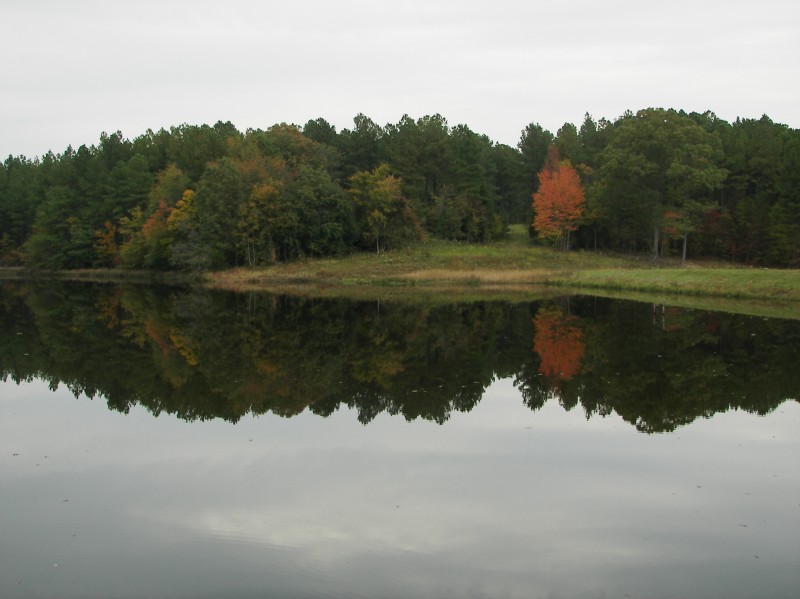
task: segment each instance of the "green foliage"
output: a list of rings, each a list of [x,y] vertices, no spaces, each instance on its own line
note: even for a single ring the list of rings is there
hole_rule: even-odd
[[[573,164],[579,164],[583,155],[583,149],[579,137],[578,131],[574,124],[570,123],[565,123],[558,131],[554,140],[554,143],[562,160],[568,160]]]
[[[85,215],[85,208],[75,193],[69,187],[57,186],[48,189],[46,197],[37,210],[33,233],[24,247],[27,262],[40,267],[50,269],[61,269],[89,267],[93,264],[93,228],[88,224]]]
[[[0,166],[0,237],[2,241],[0,248],[0,265],[15,265],[20,259],[17,250],[28,238],[32,230],[37,207],[40,202],[38,174],[38,164],[23,157],[16,158],[9,156]]]
[[[383,249],[400,247],[410,242],[422,239],[423,233],[417,217],[409,203],[402,195],[401,180],[390,174],[388,164],[382,164],[371,171],[360,171],[351,176],[349,193],[355,208],[356,223],[362,231],[361,242],[365,247],[374,247],[378,254]]]
[[[107,183],[102,214],[104,218],[117,220],[127,212],[136,207],[144,209],[148,206],[148,197],[153,189],[154,177],[150,172],[146,159],[139,154],[126,161],[117,162],[108,174]]]
[[[122,266],[129,268],[142,268],[145,263],[145,255],[146,251],[144,237],[141,231],[145,221],[145,215],[141,208],[135,207],[131,212],[129,216],[123,217],[119,220],[120,232],[124,240],[119,250],[120,262]]]
[[[159,172],[154,184],[149,188],[147,206],[149,211],[154,211],[162,201],[169,207],[174,207],[183,196],[184,192],[192,186],[190,180],[183,171],[173,164],[169,164],[163,171]]]
[[[494,188],[497,196],[494,204],[497,215],[506,223],[526,223],[530,213],[530,204],[528,200],[530,191],[531,179],[526,169],[523,158],[518,150],[507,145],[495,144],[491,150],[489,158],[493,164],[491,171],[494,177]]]
[[[337,143],[344,157],[344,173],[346,178],[358,171],[372,170],[385,160],[385,142],[383,129],[365,115],[359,113],[354,119],[354,129],[344,129],[341,133]]]
[[[187,233],[182,240],[186,246],[181,248],[183,254],[173,255],[173,263],[179,266],[194,268],[219,268],[237,263],[237,244],[236,231],[238,216],[238,208],[246,193],[242,180],[242,176],[232,159],[225,158],[208,166],[198,184],[193,203],[194,210],[184,226]]]
[[[173,163],[184,172],[193,181],[198,181],[202,176],[208,164],[224,157],[227,153],[229,140],[236,141],[241,135],[231,124],[218,122],[213,128],[207,125],[198,126],[184,125],[171,128],[169,134],[164,141],[166,146],[166,155],[169,162]]]
[[[487,242],[502,238],[505,234],[506,227],[500,217],[483,201],[475,196],[471,196],[464,192],[459,193],[445,185],[438,195],[433,198],[433,205],[428,214],[428,230],[437,236],[446,239],[471,242]]]
[[[320,117],[300,127],[283,123],[241,133],[230,123],[179,126],[147,132],[130,142],[119,132],[101,134],[98,145],[47,153],[37,160],[9,156],[0,166],[0,264],[50,268],[111,267],[208,269],[263,264],[312,256],[339,255],[359,249],[398,247],[421,238],[423,232],[451,240],[486,242],[504,237],[508,224],[532,223],[531,198],[551,144],[574,163],[586,192],[586,211],[578,229],[571,234],[574,244],[589,249],[607,249],[729,259],[754,264],[798,266],[800,183],[800,133],[765,118],[727,123],[713,115],[649,109],[608,121],[586,115],[579,128],[566,122],[555,136],[533,122],[524,129],[517,148],[499,144],[461,124],[452,126],[438,113],[382,126],[361,113],[341,132]],[[389,192],[390,184],[364,183],[383,163],[400,187]],[[373,190],[365,194],[352,188],[354,178]],[[402,198],[385,203],[380,194]],[[185,202],[187,189],[197,193]]]
[[[706,198],[725,181],[726,171],[718,165],[721,158],[721,145],[718,137],[708,133],[690,118],[673,110],[647,109],[621,119],[616,125],[602,156],[595,195],[604,206],[608,226],[622,243],[635,245],[647,240],[647,230],[654,231],[650,249],[658,257],[660,248],[660,229],[667,211],[682,211],[687,201]]]
[[[787,200],[773,205],[768,212],[769,228],[769,261],[773,263],[784,264],[795,268],[800,266],[800,202],[793,202]]]
[[[348,252],[355,241],[355,224],[352,204],[343,190],[330,176],[326,170],[303,164],[297,171],[297,177],[287,185],[287,192],[294,200],[294,204],[297,208],[299,226],[295,233],[302,254],[315,257],[343,255]]]
[[[302,131],[304,136],[320,144],[331,146],[335,146],[337,142],[337,137],[336,128],[322,118],[314,120],[309,120],[304,126]]]

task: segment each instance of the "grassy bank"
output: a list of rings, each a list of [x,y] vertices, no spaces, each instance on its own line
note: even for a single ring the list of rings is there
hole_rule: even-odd
[[[596,289],[666,293],[672,295],[685,295],[742,299],[764,299],[782,301],[800,301],[800,271],[739,268],[729,268],[689,266],[681,268],[657,268],[632,270],[612,269],[592,269],[552,276],[549,284],[592,290]]]
[[[720,263],[681,263],[662,260],[655,262],[645,257],[616,255],[579,251],[566,252],[531,246],[524,227],[517,226],[508,239],[490,244],[478,245],[432,240],[407,249],[376,254],[356,254],[342,258],[299,261],[255,269],[241,268],[205,274],[204,284],[210,287],[239,291],[268,290],[273,292],[321,296],[343,296],[355,298],[400,298],[434,301],[481,299],[500,299],[520,301],[568,292],[607,295],[692,307],[796,318],[800,318],[800,271],[749,268]],[[197,279],[186,275],[141,273],[116,269],[74,271],[55,273],[59,278],[96,281],[197,283]],[[24,271],[17,271],[17,276],[27,276]]]
[[[354,286],[464,288],[506,289],[513,291],[534,286],[556,287],[588,291],[598,290],[738,299],[753,299],[786,302],[800,302],[800,271],[747,268],[721,264],[680,263],[579,251],[563,252],[530,246],[523,230],[517,228],[510,239],[488,245],[471,245],[432,240],[409,249],[381,254],[360,254],[338,259],[310,260],[257,269],[233,269],[208,275],[211,286],[235,289],[283,286],[350,287]]]

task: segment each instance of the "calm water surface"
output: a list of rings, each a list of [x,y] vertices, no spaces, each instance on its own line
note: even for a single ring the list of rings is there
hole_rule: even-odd
[[[0,384],[0,597],[796,597],[800,591],[800,407],[798,396],[798,323],[580,298],[524,305],[418,306],[344,302],[81,286],[5,286],[0,307],[0,367],[6,381]]]

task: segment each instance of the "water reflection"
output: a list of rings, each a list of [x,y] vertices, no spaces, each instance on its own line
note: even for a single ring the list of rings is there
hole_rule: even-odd
[[[104,599],[108,597],[266,597],[295,598],[564,597],[588,599],[619,597],[793,598],[800,583],[797,503],[800,406],[792,401],[764,419],[736,411],[698,422],[676,434],[644,436],[614,416],[585,420],[577,409],[567,413],[553,400],[535,413],[520,405],[519,391],[508,381],[496,381],[471,413],[454,412],[447,426],[380,415],[365,428],[346,407],[324,420],[309,412],[290,419],[243,417],[235,427],[219,419],[189,424],[174,418],[154,418],[140,406],[123,415],[85,398],[71,401],[66,387],[50,394],[41,382],[1,385],[0,407],[0,489],[5,513],[0,538],[0,596],[7,598]]]
[[[305,300],[268,296],[61,284],[5,286],[0,303],[0,432],[0,493],[6,518],[0,518],[0,596],[5,598],[206,597],[701,597],[715,598],[796,597],[798,585],[798,430],[800,403],[781,401],[797,396],[796,352],[799,324],[583,298],[536,304],[422,305]],[[636,431],[667,431],[696,420],[674,434],[642,435]],[[292,418],[255,418],[266,411]],[[163,411],[181,418],[152,418]]]
[[[511,378],[529,409],[538,410],[552,397],[568,410],[580,406],[587,416],[615,413],[643,432],[661,432],[734,408],[765,415],[788,398],[800,398],[800,370],[796,369],[800,322],[771,320],[585,297],[533,304],[473,303],[446,305],[303,299],[256,294],[244,295],[203,291],[59,283],[47,284],[4,283],[0,306],[0,373],[16,382],[43,377],[53,388],[64,383],[75,395],[103,396],[112,410],[124,412],[139,404],[155,415],[163,411],[187,420],[222,419],[235,422],[247,413],[292,416],[307,410],[326,417],[344,405],[355,410],[364,424],[383,413],[444,423],[454,411],[469,412],[479,403],[487,387],[497,378]]]

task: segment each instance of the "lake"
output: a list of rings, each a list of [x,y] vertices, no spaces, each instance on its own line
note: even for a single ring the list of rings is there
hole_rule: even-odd
[[[800,320],[769,319],[583,296],[524,303],[356,301],[96,284],[4,282],[0,284],[0,479],[0,596],[5,598],[418,597],[621,597],[794,598],[800,594]]]

